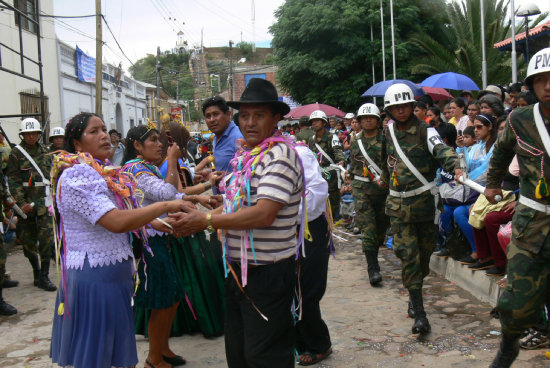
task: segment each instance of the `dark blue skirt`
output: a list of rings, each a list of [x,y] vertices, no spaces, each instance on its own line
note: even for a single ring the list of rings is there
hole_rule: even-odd
[[[67,300],[65,304],[65,313],[61,317],[57,314],[59,303],[65,296],[58,292],[54,314],[50,355],[53,362],[61,366],[71,366],[77,368],[96,368],[129,367],[136,365],[138,361],[131,302],[133,293],[134,284],[132,278],[132,260],[127,260],[113,265],[91,268],[86,257],[83,270],[67,269]]]

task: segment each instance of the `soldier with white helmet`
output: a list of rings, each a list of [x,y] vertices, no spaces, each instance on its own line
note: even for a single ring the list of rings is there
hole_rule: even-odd
[[[387,188],[382,188],[377,185],[377,181],[381,175],[384,164],[383,150],[384,146],[384,136],[381,125],[380,112],[377,106],[371,103],[365,103],[358,109],[357,118],[362,130],[351,140],[350,155],[350,172],[353,176],[352,185],[356,211],[356,222],[361,231],[362,237],[362,248],[367,261],[369,280],[372,286],[379,286],[382,280],[378,258],[378,251],[384,240],[386,231],[389,226],[389,219],[385,212],[385,203],[388,192]]]
[[[316,110],[311,113],[309,118],[315,135],[309,138],[308,143],[309,147],[317,156],[324,178],[328,181],[329,200],[332,212],[333,218],[338,219],[340,211],[340,195],[339,188],[341,185],[341,172],[343,169],[345,158],[341,144],[337,136],[329,133],[326,127],[328,120],[326,114],[320,110]]]
[[[416,319],[411,332],[421,334],[430,332],[431,328],[424,310],[422,290],[423,280],[430,272],[429,263],[431,255],[436,247],[438,231],[438,212],[442,207],[438,200],[438,191],[434,181],[437,169],[441,166],[446,170],[461,176],[460,164],[457,154],[445,144],[435,129],[419,119],[413,114],[414,94],[407,85],[399,83],[388,87],[384,97],[384,109],[394,122],[387,125],[385,132],[385,148],[383,172],[381,180],[384,186],[389,184],[389,193],[386,203],[386,214],[390,216],[395,254],[402,262],[402,273],[403,283],[409,292],[409,316]]]
[[[535,326],[544,312],[545,302],[545,292],[548,288],[548,276],[550,272],[550,193],[548,186],[550,179],[550,137],[548,132],[550,125],[550,48],[545,48],[536,53],[531,59],[528,65],[525,83],[538,99],[538,103],[513,110],[509,116],[504,130],[498,138],[489,165],[485,195],[492,204],[496,195],[502,196],[501,183],[514,156],[516,156],[520,167],[520,195],[512,222],[512,235],[507,251],[507,278],[506,287],[498,302],[498,308],[502,331],[502,339],[499,351],[490,368],[506,368],[511,366],[519,352],[519,339],[524,330]],[[542,334],[541,338],[549,338]]]
[[[356,116],[352,113],[347,113],[344,117],[344,124],[347,131],[350,132],[351,130],[351,125],[352,121],[355,117]]]
[[[50,260],[53,248],[53,233],[52,222],[48,212],[48,208],[50,204],[50,172],[52,161],[47,148],[39,142],[41,131],[40,123],[35,118],[25,118],[20,125],[19,135],[22,139],[21,143],[15,146],[11,152],[6,170],[10,190],[13,196],[28,218],[19,220],[16,230],[18,239],[22,242],[25,257],[29,258],[34,274],[34,285],[47,291],[55,291],[56,287],[49,279]]]
[[[64,149],[63,148],[64,138],[65,132],[63,128],[59,127],[55,127],[51,129],[49,138],[50,146],[50,151],[52,152],[56,151]]]

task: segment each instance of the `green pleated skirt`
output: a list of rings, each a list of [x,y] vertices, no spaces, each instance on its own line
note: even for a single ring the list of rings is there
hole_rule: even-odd
[[[178,238],[171,246],[171,256],[178,274],[181,279],[186,295],[179,305],[171,331],[171,336],[178,336],[200,332],[206,337],[213,337],[223,335],[223,325],[225,309],[224,298],[224,282],[223,271],[204,232],[200,232],[191,236]],[[135,330],[136,334],[148,336],[147,327],[150,314],[150,309],[134,307]]]

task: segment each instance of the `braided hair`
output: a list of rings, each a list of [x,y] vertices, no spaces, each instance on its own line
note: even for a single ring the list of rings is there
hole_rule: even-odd
[[[157,129],[149,129],[147,125],[142,124],[131,128],[128,132],[126,136],[126,145],[124,153],[123,164],[131,160],[136,158],[138,154],[134,146],[134,142],[139,141],[142,145],[148,137],[154,132],[159,133]]]
[[[91,118],[96,117],[101,118],[100,116],[94,113],[81,112],[70,119],[70,120],[65,129],[64,142],[64,150],[71,153],[77,153],[74,145],[74,140],[80,140],[84,131],[87,127]]]

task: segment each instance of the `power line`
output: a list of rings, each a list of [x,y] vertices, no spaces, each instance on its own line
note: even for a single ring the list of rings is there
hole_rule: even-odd
[[[118,41],[114,35],[108,23],[103,15],[101,15],[102,18],[107,26],[108,29],[115,42],[122,53],[130,63],[133,67],[134,64],[133,63],[127,56],[120,45]]]

